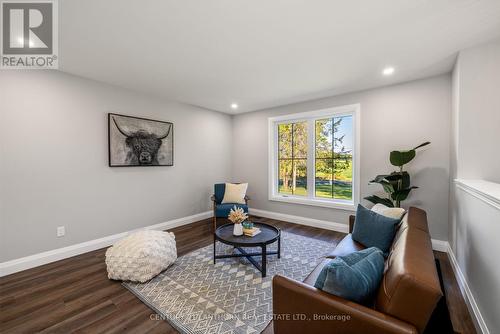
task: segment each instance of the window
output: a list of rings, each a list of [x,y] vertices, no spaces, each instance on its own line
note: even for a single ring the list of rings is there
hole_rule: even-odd
[[[352,200],[352,121],[352,115],[345,115],[347,116],[333,117],[315,120],[315,197]]]
[[[298,122],[296,123],[287,123],[278,125],[278,165],[279,171],[278,188],[278,192],[284,194],[289,194],[303,196],[307,194],[307,122]]]
[[[357,155],[359,142],[358,135],[359,114],[358,116],[359,105],[352,105],[278,117],[269,119],[270,139],[270,199],[275,200],[303,204],[342,208],[354,211],[354,204],[358,202],[358,186],[359,172]]]

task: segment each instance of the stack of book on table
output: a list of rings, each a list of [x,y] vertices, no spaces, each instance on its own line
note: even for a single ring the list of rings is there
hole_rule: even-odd
[[[254,227],[250,229],[244,229],[243,232],[246,236],[248,236],[252,237],[260,233],[261,232],[259,228]]]

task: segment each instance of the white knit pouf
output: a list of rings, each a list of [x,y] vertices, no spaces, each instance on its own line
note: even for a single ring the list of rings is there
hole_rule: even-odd
[[[139,282],[144,283],[157,275],[169,266],[176,260],[177,256],[175,237],[173,233],[147,230],[134,233],[121,240],[116,243],[106,251],[106,262],[109,279]]]

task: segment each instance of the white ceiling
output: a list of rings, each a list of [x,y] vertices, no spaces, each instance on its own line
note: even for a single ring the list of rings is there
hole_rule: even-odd
[[[500,0],[342,0],[139,0],[59,0],[60,26],[60,69],[66,72],[218,111],[233,113],[229,105],[234,102],[239,104],[238,113],[401,82],[447,72],[452,68],[457,51],[500,36]],[[393,65],[397,69],[393,77],[382,77],[381,71],[385,65]]]

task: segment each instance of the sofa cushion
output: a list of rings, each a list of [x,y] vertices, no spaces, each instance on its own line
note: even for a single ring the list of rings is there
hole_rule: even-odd
[[[405,213],[406,211],[402,208],[392,207],[388,207],[382,204],[378,203],[373,206],[370,210],[387,217],[397,219],[401,219]]]
[[[352,239],[362,244],[367,247],[377,247],[387,256],[395,235],[397,226],[401,220],[387,217],[365,208],[361,205],[358,205],[354,227],[352,235]]]
[[[365,249],[366,247],[360,243],[353,240],[351,234],[349,234],[345,236],[331,252],[327,254],[326,258],[334,258],[338,256],[342,256]]]
[[[232,203],[245,204],[245,197],[248,186],[248,183],[232,184],[234,183],[226,183],[224,196],[221,204]]]
[[[323,267],[332,261],[332,259],[326,258],[327,259],[323,259],[314,269],[303,281],[303,283],[308,284],[306,285],[314,286],[315,283],[318,277],[321,272]]]
[[[238,208],[242,208],[246,214],[247,212],[248,214],[248,206],[243,204],[231,203],[228,203],[224,204],[220,204],[216,205],[216,209],[215,211],[216,217],[221,218],[227,218],[231,209],[235,206]]]
[[[384,260],[381,250],[375,247],[371,247],[366,249],[343,256],[339,256],[324,265],[314,284],[316,288],[351,301],[363,304],[370,302],[378,288],[383,275],[384,265]]]

